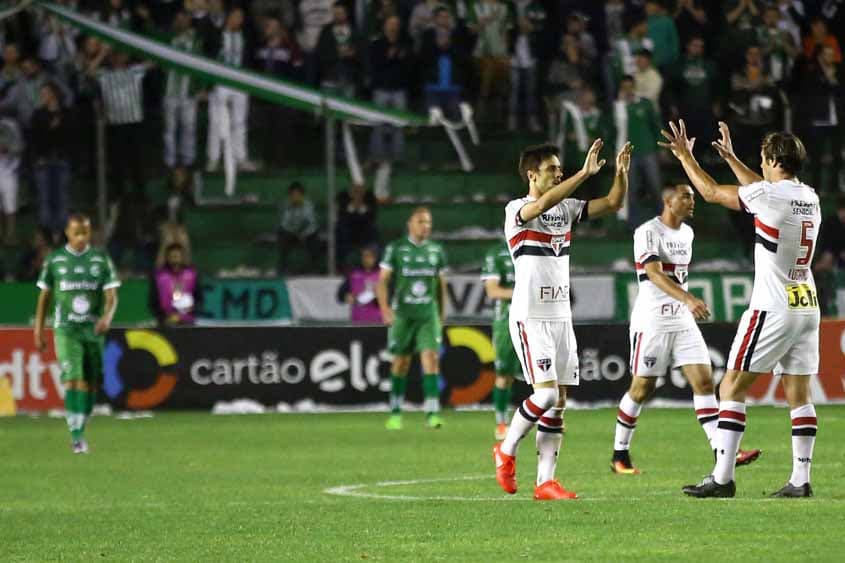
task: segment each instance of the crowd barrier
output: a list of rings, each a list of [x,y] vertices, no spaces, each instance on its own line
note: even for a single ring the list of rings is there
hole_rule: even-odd
[[[101,398],[118,410],[179,409],[211,410],[218,404],[246,399],[272,410],[356,409],[384,407],[389,387],[389,360],[385,327],[346,327],[290,327],[198,328],[163,330],[113,329],[107,336]],[[581,385],[571,392],[571,406],[597,406],[614,404],[628,387],[628,329],[623,325],[583,325],[575,327],[579,344]],[[43,354],[34,349],[31,329],[0,329],[0,378],[8,377],[18,412],[42,412],[62,408],[61,372],[51,348]],[[489,326],[445,326],[441,387],[444,404],[461,407],[489,402],[493,384],[493,351]],[[821,332],[821,364],[819,377],[812,380],[813,400],[819,404],[845,402],[845,321],[823,321]],[[715,377],[721,379],[736,325],[715,323],[700,326],[708,343]],[[664,403],[691,403],[691,389],[677,370],[662,378],[655,398]],[[773,404],[783,400],[783,392],[776,377],[760,377],[751,390],[749,399],[756,404]],[[417,371],[412,371],[408,401],[421,401]]]

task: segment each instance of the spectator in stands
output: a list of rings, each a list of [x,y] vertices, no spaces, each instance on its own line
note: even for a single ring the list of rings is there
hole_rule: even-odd
[[[42,69],[40,61],[32,55],[27,55],[22,59],[21,68],[22,72],[17,81],[7,90],[5,95],[0,102],[0,111],[13,112],[26,137],[28,133],[33,114],[40,104],[40,98],[38,94],[42,86],[48,82],[53,83],[61,94],[60,103],[66,107],[73,103],[73,93],[67,85]]]
[[[157,218],[153,212],[152,204],[145,192],[135,190],[123,193],[118,201],[118,205],[114,206],[106,226],[107,249],[114,261],[115,267],[128,276],[142,275],[150,270],[156,250],[156,232],[150,227],[156,224]],[[132,259],[127,266],[126,261],[127,254],[131,254]]]
[[[362,184],[353,184],[348,190],[337,194],[337,215],[336,238],[337,248],[336,257],[338,269],[345,269],[349,256],[355,249],[378,243],[378,233],[376,227],[377,206],[375,195]]]
[[[631,228],[635,228],[657,212],[659,193],[663,186],[657,154],[657,143],[661,138],[661,122],[652,102],[635,94],[635,86],[633,76],[624,76],[620,83],[618,99],[614,108],[615,124],[617,134],[616,145],[620,146],[629,141],[636,147],[636,153],[632,155],[629,175],[628,222]]]
[[[707,33],[710,27],[710,23],[707,11],[705,7],[706,0],[675,0],[675,9],[673,15],[679,38],[688,40],[693,36],[699,36],[704,37]]]
[[[641,49],[653,49],[655,43],[647,36],[648,30],[647,18],[641,13],[635,12],[627,18],[627,30],[626,35],[615,43],[610,54],[610,64],[605,66],[605,72],[604,77],[607,95],[610,99],[617,90],[618,84],[623,76],[628,75],[632,76],[636,71],[636,66],[634,58],[634,54]]]
[[[155,260],[155,268],[163,267],[166,262],[166,250],[170,245],[177,244],[182,248],[185,263],[191,263],[191,252],[192,246],[189,234],[185,225],[181,222],[183,219],[180,215],[175,220],[170,218],[159,223],[156,231],[157,249]]]
[[[843,121],[845,108],[845,79],[841,63],[836,63],[834,49],[829,45],[821,45],[812,59],[808,60],[796,78],[798,89],[797,103],[795,105],[795,121],[801,132],[811,163],[807,170],[807,174],[810,185],[818,191],[824,191],[823,180],[823,172],[827,172],[832,181],[831,190],[844,187],[840,182],[839,176],[842,166]]]
[[[506,93],[504,88],[508,79],[508,32],[512,23],[509,9],[501,0],[478,0],[471,6],[469,17],[470,27],[477,35],[474,52],[479,81],[478,112],[484,119],[502,115],[500,104]]]
[[[0,71],[0,99],[6,96],[7,91],[16,84],[22,73],[20,66],[20,52],[17,43],[8,43],[3,48],[3,65]]]
[[[370,3],[370,8],[365,17],[366,21],[366,25],[362,27],[361,25],[358,26],[363,36],[370,41],[377,39],[383,31],[386,22],[389,18],[394,17],[400,18],[400,30],[402,21],[399,12],[399,7],[396,0],[375,0]],[[357,7],[363,3],[356,3]],[[408,46],[413,48],[413,44]]]
[[[41,107],[33,114],[30,140],[30,154],[34,167],[34,177],[38,199],[38,224],[51,234],[52,242],[56,244],[60,241],[67,221],[71,184],[71,162],[72,148],[75,142],[75,128],[72,116],[62,105],[60,100],[61,92],[53,83],[46,83],[40,89]]]
[[[88,180],[85,184],[89,186],[93,185],[97,167],[96,126],[96,112],[102,108],[99,102],[99,87],[96,76],[88,74],[87,70],[99,56],[104,46],[95,36],[84,36],[75,63],[73,86],[76,95],[73,111],[78,129],[76,139],[75,171],[81,178]],[[92,200],[95,196],[92,189],[85,195]]]
[[[64,83],[69,83],[76,55],[78,30],[69,24],[61,21],[56,15],[43,12],[35,17],[39,20],[36,24],[39,44],[38,49],[38,57],[53,75],[60,78]]]
[[[810,29],[810,34],[804,38],[803,45],[804,55],[808,58],[812,58],[818,46],[823,45],[830,46],[834,52],[834,59],[836,63],[842,63],[842,55],[839,42],[836,37],[829,32],[826,21],[822,18],[818,17],[811,20]]]
[[[660,72],[654,68],[652,54],[648,49],[640,49],[635,54],[635,65],[636,69],[634,74],[635,90],[635,95],[639,97],[645,98],[651,101],[658,116],[661,115],[660,97],[663,87],[663,79]]]
[[[87,70],[88,74],[97,79],[106,125],[108,189],[114,201],[120,200],[124,192],[128,173],[131,178],[132,188],[139,193],[145,190],[145,178],[142,155],[144,147],[149,144],[144,135],[144,113],[142,80],[151,67],[151,63],[131,64],[128,54],[120,51],[113,51],[107,46],[103,46],[97,57],[91,63]],[[110,65],[105,68],[100,67],[108,55]]]
[[[294,181],[288,188],[287,202],[281,210],[278,234],[278,248],[279,252],[278,269],[280,275],[292,273],[288,267],[289,253],[296,248],[300,248],[305,251],[306,259],[311,270],[314,266],[319,253],[318,225],[313,203],[305,197],[305,188],[301,183]]]
[[[41,228],[36,228],[33,232],[32,237],[30,241],[19,258],[17,269],[15,276],[15,280],[21,282],[36,281],[43,266],[44,259],[49,255],[52,250],[51,242],[52,234],[48,230]]]
[[[612,119],[598,106],[595,92],[590,86],[585,86],[577,92],[575,103],[568,103],[566,107],[567,112],[563,134],[564,138],[563,164],[564,170],[568,170],[574,165],[579,165],[583,162],[592,141],[597,138],[606,139],[608,143],[612,141],[614,136]]]
[[[374,246],[368,246],[361,249],[360,256],[360,266],[350,271],[339,288],[337,296],[337,300],[350,305],[350,320],[355,323],[381,323],[382,319],[376,296],[375,289],[379,279],[378,256],[378,249]]]
[[[132,15],[129,8],[126,5],[123,0],[107,0],[104,5],[96,14],[96,18],[112,27],[117,27],[129,29],[131,25]]]
[[[727,0],[723,5],[723,11],[727,26],[719,42],[720,50],[720,60],[727,66],[732,67],[734,60],[740,59],[748,47],[756,42],[756,29],[761,24],[762,8],[762,2],[758,0]]]
[[[605,28],[607,35],[606,39],[609,45],[614,45],[625,36],[625,20],[624,18],[626,9],[624,0],[605,0],[604,7]]]
[[[264,19],[263,34],[263,41],[255,53],[254,60],[256,69],[268,75],[288,80],[302,80],[304,76],[304,56],[294,34],[282,22],[277,16],[270,15]]]
[[[19,185],[19,172],[24,144],[21,132],[15,120],[11,118],[0,118],[0,208],[4,225],[2,233],[2,244],[9,246],[16,244],[15,231]]]
[[[735,148],[740,159],[753,168],[759,160],[759,142],[765,133],[779,126],[780,114],[780,104],[779,95],[764,67],[761,50],[757,45],[750,45],[745,52],[745,65],[732,75],[730,83],[729,119]]]
[[[222,85],[215,85],[209,96],[209,116],[206,171],[213,172],[217,170],[221,156],[231,150],[231,156],[238,170],[244,172],[254,172],[258,169],[257,165],[248,158],[248,124],[249,96],[245,92]],[[221,32],[211,36],[206,47],[220,62],[236,67],[246,66],[248,56],[252,51],[247,44],[247,37],[243,30],[244,20],[244,11],[240,8],[233,8],[226,15],[225,24]],[[224,143],[228,143],[229,149],[224,149]]]
[[[559,111],[560,105],[563,101],[574,101],[578,91],[582,88],[590,85],[590,69],[582,55],[577,39],[568,33],[561,36],[559,48],[547,65],[548,70],[545,78],[544,97],[549,111],[554,112]]]
[[[264,18],[263,40],[253,58],[255,66],[262,73],[271,77],[276,77],[286,80],[300,81],[305,79],[304,55],[299,46],[293,33],[275,16],[271,15]],[[300,113],[280,104],[259,100],[262,127],[260,128],[264,161],[278,166],[282,164],[296,127],[294,126],[301,118]]]
[[[360,45],[359,38],[348,16],[347,9],[339,0],[333,6],[333,21],[322,29],[316,49],[319,62],[320,83],[321,89],[351,98],[355,96],[359,76],[361,71],[360,62]]]
[[[185,250],[179,243],[170,243],[165,248],[165,261],[164,265],[154,270],[150,281],[150,308],[161,326],[168,326],[191,325],[195,323],[196,317],[196,312],[200,307],[202,293],[198,273],[195,267],[186,260]]]
[[[818,295],[822,314],[826,316],[833,314],[836,301],[836,277],[845,271],[845,195],[840,194],[836,201],[836,209],[834,213],[824,218],[818,240],[819,247],[816,253],[813,269],[818,289]],[[839,317],[845,316],[845,311],[839,311]]]
[[[773,82],[780,83],[787,79],[791,73],[793,62],[799,52],[799,48],[788,31],[784,28],[780,11],[776,5],[770,5],[764,9],[763,20],[763,25],[757,28],[757,40],[764,58],[764,63]]]
[[[652,51],[654,64],[661,72],[665,72],[676,63],[680,55],[680,42],[674,19],[668,15],[665,0],[646,0],[645,9],[647,16],[648,35],[654,46]]]
[[[508,114],[508,131],[515,131],[519,121],[520,109],[524,109],[524,114],[529,130],[536,132],[541,131],[537,107],[538,64],[544,56],[547,16],[546,10],[540,2],[533,0],[524,0],[516,3],[516,23],[511,29],[509,42],[510,50],[510,92]]]
[[[298,3],[293,0],[252,0],[249,4],[248,10],[252,17],[252,28],[260,30],[265,28],[268,19],[272,18],[277,20],[281,26],[288,30],[292,29],[296,22],[296,4]],[[291,40],[296,41],[295,37],[291,36]]]
[[[414,47],[418,52],[422,47],[424,33],[436,26],[435,22],[438,9],[444,7],[440,0],[422,0],[415,5],[411,14],[408,25],[409,34],[414,44]]]
[[[567,16],[566,23],[566,33],[571,35],[576,39],[580,53],[586,65],[591,65],[598,59],[598,49],[595,38],[588,30],[587,26],[589,21],[588,17],[580,11],[573,11]]]
[[[164,162],[169,169],[178,166],[193,167],[196,156],[196,135],[197,99],[203,85],[190,75],[172,70],[168,70],[165,85],[164,100]],[[172,24],[173,35],[169,44],[180,51],[196,54],[201,54],[203,50],[202,40],[193,28],[190,13],[180,9],[175,15]]]
[[[166,202],[166,220],[172,222],[179,224],[184,224],[185,210],[195,205],[193,176],[190,170],[184,167],[178,166],[172,169],[168,180],[168,194]]]
[[[463,42],[458,29],[454,26],[451,15],[448,9],[441,7],[435,11],[435,25],[424,32],[420,56],[420,60],[423,76],[425,104],[426,108],[440,107],[448,117],[455,118],[459,113],[459,105],[465,84],[466,76],[466,62],[464,57]]]
[[[373,102],[381,106],[401,110],[406,110],[411,67],[413,54],[410,42],[401,36],[401,22],[398,16],[389,16],[384,23],[383,34],[371,43],[369,50]],[[373,129],[370,141],[370,158],[377,162],[389,162],[401,159],[404,149],[404,135],[401,128],[388,125],[381,125]]]
[[[686,52],[674,70],[673,77],[672,113],[674,119],[683,118],[690,136],[697,138],[696,148],[699,154],[711,151],[710,143],[714,138],[714,117],[720,113],[718,101],[719,83],[719,75],[717,66],[713,61],[705,57],[705,45],[702,36],[692,35],[686,45]]]
[[[316,49],[319,38],[324,27],[332,23],[333,19],[333,7],[337,0],[300,0],[298,7],[299,18],[300,24],[297,39],[307,58]],[[315,81],[316,75],[308,76],[309,82]]]

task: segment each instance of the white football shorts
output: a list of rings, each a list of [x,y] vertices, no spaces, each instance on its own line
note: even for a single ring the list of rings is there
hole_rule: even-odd
[[[739,371],[762,373],[772,372],[779,363],[778,374],[799,375],[814,375],[818,374],[819,358],[819,333],[820,315],[818,311],[807,314],[785,313],[750,309],[743,312],[730,352],[727,368]]]
[[[698,327],[693,326],[685,330],[668,332],[630,331],[630,344],[631,348],[630,363],[630,370],[633,375],[645,377],[658,377],[665,376],[668,368],[675,368],[687,365],[699,364],[710,365],[711,361],[707,346]]]
[[[530,384],[552,381],[557,381],[558,385],[577,386],[579,382],[579,363],[576,340],[571,321],[558,321],[532,320],[518,321],[511,319],[509,325],[512,342],[519,358],[526,382]]]

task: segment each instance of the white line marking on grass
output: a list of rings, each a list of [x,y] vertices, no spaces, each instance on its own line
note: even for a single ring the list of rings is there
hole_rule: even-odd
[[[526,496],[522,495],[486,497],[477,496],[448,496],[438,495],[428,496],[388,494],[364,491],[368,488],[384,488],[425,484],[465,481],[494,480],[494,475],[473,475],[443,478],[385,481],[378,482],[341,485],[324,489],[324,494],[349,497],[404,501],[445,501],[474,502],[529,501],[533,500],[532,496]],[[613,501],[620,502],[645,500],[644,498],[615,496],[611,497],[594,497],[589,496],[578,499],[586,502],[601,501]],[[649,497],[675,495],[670,490],[643,495]],[[530,490],[530,486],[525,488]]]

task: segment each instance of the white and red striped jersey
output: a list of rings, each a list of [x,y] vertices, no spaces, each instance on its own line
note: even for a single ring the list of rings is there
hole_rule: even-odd
[[[571,318],[570,298],[569,255],[573,225],[587,218],[587,202],[575,199],[566,199],[530,221],[524,222],[519,213],[523,206],[535,198],[524,197],[510,202],[506,205],[505,224],[505,233],[515,269],[515,285],[510,311],[510,320],[566,320]]]
[[[746,212],[754,215],[755,227],[755,277],[749,309],[773,311],[803,314],[818,314],[818,300],[811,266],[821,222],[821,214],[818,196],[813,189],[796,180],[782,180],[774,183],[762,181],[739,187],[739,203]]]
[[[661,262],[663,272],[675,283],[687,291],[688,283],[688,271],[692,256],[694,233],[690,226],[683,224],[677,230],[665,225],[658,216],[636,228],[634,235],[634,254],[636,271],[639,283],[637,296],[631,315],[631,330],[642,332],[671,332],[685,330],[695,325],[695,320],[685,305],[670,296],[649,280],[644,267],[650,262]]]

